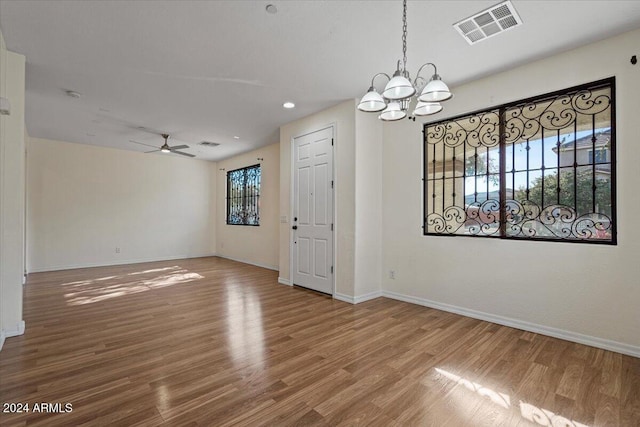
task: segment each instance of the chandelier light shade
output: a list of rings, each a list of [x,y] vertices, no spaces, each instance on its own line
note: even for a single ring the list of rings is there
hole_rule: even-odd
[[[357,108],[362,111],[367,112],[380,112],[386,108],[386,103],[383,98],[376,90],[372,85],[366,94],[362,98]]]
[[[426,102],[418,101],[413,113],[416,116],[424,116],[439,113],[443,108],[441,104],[436,102]]]
[[[429,82],[424,88],[421,94],[418,98],[418,101],[431,102],[438,102],[447,100],[451,98],[452,94],[447,86],[436,73]]]
[[[387,84],[382,95],[386,98],[390,100],[401,100],[412,97],[416,92],[416,90],[411,82],[407,78],[403,76],[398,68],[393,77]]]
[[[407,116],[407,112],[401,108],[401,104],[396,101],[392,101],[388,103],[386,108],[379,116],[380,119],[384,121],[394,121],[402,119]]]
[[[380,112],[379,119],[386,121],[392,121],[399,120],[408,116],[408,110],[414,95],[419,94],[412,116],[424,116],[437,113],[444,108],[438,103],[449,99],[454,96],[438,74],[434,63],[425,63],[418,70],[415,79],[411,81],[410,75],[406,68],[407,59],[406,52],[407,22],[407,0],[403,0],[403,28],[402,32],[403,54],[403,59],[397,61],[397,67],[392,77],[385,73],[379,73],[373,76],[368,92],[362,98],[357,107],[362,112]],[[381,95],[376,89],[374,83],[377,76],[384,76],[388,81]],[[434,72],[428,81],[419,74],[427,66],[433,67]]]

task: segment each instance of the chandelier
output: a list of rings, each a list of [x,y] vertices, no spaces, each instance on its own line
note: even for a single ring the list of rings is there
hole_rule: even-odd
[[[415,116],[424,116],[434,114],[442,110],[441,101],[446,101],[452,97],[452,93],[437,73],[437,69],[434,63],[425,63],[419,69],[412,83],[406,67],[407,60],[406,51],[407,21],[407,0],[403,0],[403,28],[402,33],[403,59],[397,61],[397,68],[392,78],[385,73],[378,73],[373,76],[370,87],[357,106],[358,110],[365,112],[381,112],[378,118],[384,121],[393,121],[405,118],[413,96],[418,92],[417,103],[411,115]],[[387,78],[388,82],[382,93],[378,93],[374,85],[375,79],[381,75]],[[433,67],[434,73],[428,82],[420,76],[420,72],[427,66]]]

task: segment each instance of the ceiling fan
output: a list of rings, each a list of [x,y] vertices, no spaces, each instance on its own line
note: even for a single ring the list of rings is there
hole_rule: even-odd
[[[170,136],[169,134],[160,134],[165,139],[164,144],[160,148],[133,140],[130,140],[130,142],[154,148],[156,149],[145,153],[151,153],[160,151],[164,153],[173,153],[182,155],[190,157],[195,157],[195,155],[189,153],[183,152],[178,150],[189,148],[189,145],[181,145],[172,147],[168,145],[168,140]]]

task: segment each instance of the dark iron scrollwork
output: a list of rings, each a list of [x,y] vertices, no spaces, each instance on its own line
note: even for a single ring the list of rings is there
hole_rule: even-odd
[[[426,125],[424,130],[425,178],[425,209],[424,234],[488,236],[493,237],[546,239],[550,240],[615,242],[615,211],[612,207],[615,199],[614,127],[615,123],[614,108],[615,82],[613,78],[581,86]],[[529,166],[530,141],[543,141],[539,153],[553,146],[555,163],[549,164],[543,159],[534,169]],[[517,143],[526,147],[526,169],[516,169],[514,149]],[[526,173],[526,187],[516,187],[515,173]],[[510,148],[509,171],[500,171],[507,161],[505,152]],[[509,188],[503,181],[508,173],[511,178]],[[570,158],[560,156],[561,151],[573,153]],[[567,135],[572,135],[567,143],[563,137]],[[535,183],[530,175],[539,177]]]
[[[612,219],[607,215],[600,213],[589,213],[578,216],[576,212],[572,207],[564,205],[550,205],[543,208],[530,201],[506,200],[504,211],[505,232],[508,237],[545,238],[551,238],[571,240],[611,239]],[[472,203],[463,208],[459,206],[450,206],[445,209],[443,214],[433,212],[427,215],[425,222],[430,233],[458,235],[459,234],[491,236],[500,236],[500,204],[498,200],[489,199],[481,203]]]
[[[601,213],[589,213],[578,216],[574,208],[564,205],[554,204],[542,208],[535,203],[528,201],[507,200],[505,204],[505,212],[506,234],[512,237],[542,237],[575,240],[610,239],[611,235],[612,221],[610,217]]]
[[[435,125],[429,126],[427,132],[427,140],[428,144],[435,145],[441,143],[450,148],[462,146],[464,144],[474,147],[496,147],[499,143],[499,136],[498,132],[499,119],[499,115],[498,111],[491,111],[483,113],[472,115],[452,120],[443,121]]]
[[[600,90],[585,89],[569,94],[559,95],[545,100],[518,104],[506,109],[505,114],[505,143],[511,143],[532,138],[539,133],[541,128],[548,130],[560,130],[568,127],[577,120],[578,115],[594,116],[610,108],[612,100],[610,96]]]
[[[260,220],[259,211],[260,184],[261,178],[261,169],[260,164],[227,172],[227,224],[234,225],[259,225]]]

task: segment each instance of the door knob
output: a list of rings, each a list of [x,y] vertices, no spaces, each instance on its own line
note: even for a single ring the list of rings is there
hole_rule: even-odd
[[[297,230],[298,226],[297,228],[297,225],[296,225],[292,226],[293,231],[294,230]]]

